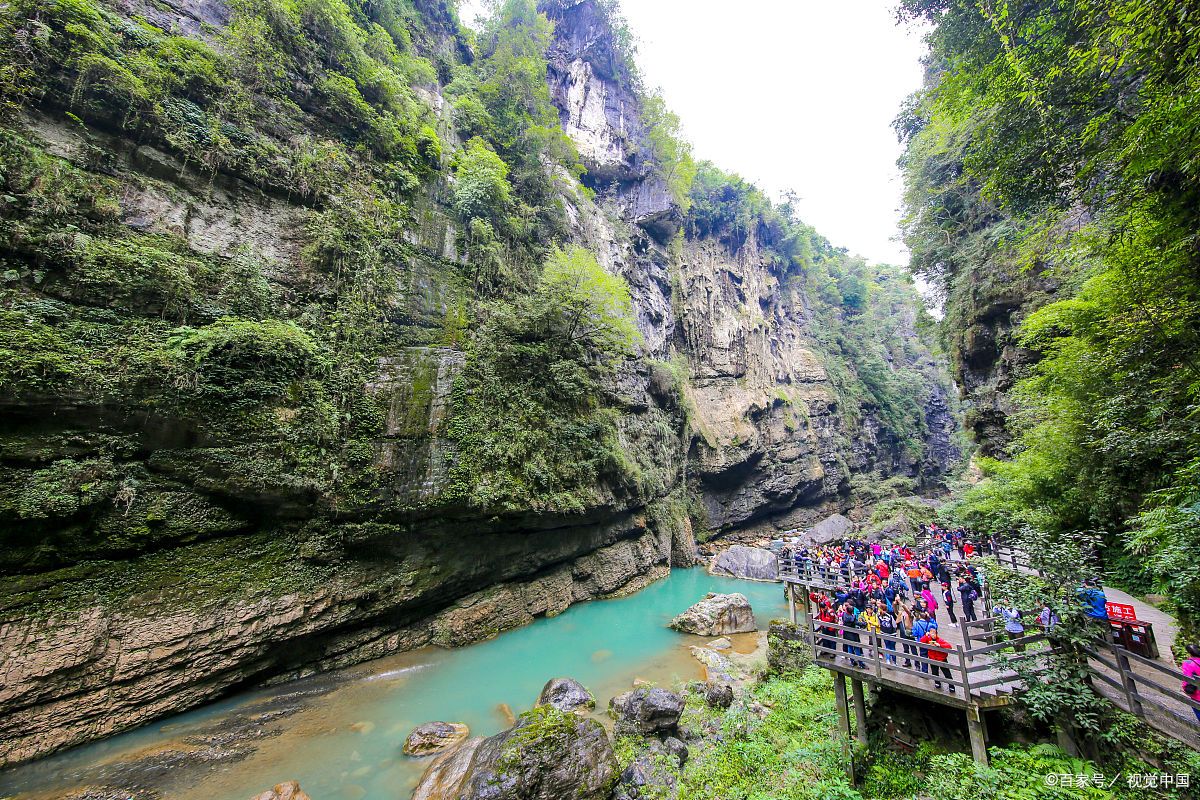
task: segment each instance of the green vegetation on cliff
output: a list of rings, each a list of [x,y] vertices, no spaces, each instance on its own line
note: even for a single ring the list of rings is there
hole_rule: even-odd
[[[988,480],[965,495],[954,514],[979,529],[998,530],[1027,526],[1052,536],[1080,530],[1098,531],[1110,571],[1136,584],[1152,583],[1193,617],[1200,613],[1200,578],[1190,557],[1200,545],[1197,496],[1200,297],[1195,231],[1200,227],[1200,92],[1200,34],[1184,7],[1141,0],[1099,0],[985,4],[947,0],[908,0],[902,13],[934,23],[929,84],[896,124],[908,140],[909,210],[908,239],[916,267],[947,294],[948,343],[970,385],[972,370],[991,371],[991,386],[1013,410],[1005,424],[1015,436],[1006,461],[984,461]],[[1007,339],[991,342],[992,320],[1011,314],[1016,329]]]

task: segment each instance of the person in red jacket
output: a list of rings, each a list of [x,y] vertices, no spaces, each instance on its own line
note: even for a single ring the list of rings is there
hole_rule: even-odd
[[[928,652],[928,657],[932,662],[930,671],[934,677],[934,687],[940,690],[942,686],[941,681],[937,679],[940,669],[942,674],[950,681],[952,680],[952,675],[947,665],[948,653],[944,651],[952,649],[953,645],[938,635],[936,629],[928,631],[920,640],[922,644],[930,645]],[[956,693],[956,685],[951,681],[948,688],[951,693]],[[934,648],[944,648],[944,650]]]

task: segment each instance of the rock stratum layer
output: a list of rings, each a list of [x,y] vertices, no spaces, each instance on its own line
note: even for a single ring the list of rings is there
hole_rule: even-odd
[[[292,20],[213,0],[192,4],[83,4],[71,11],[27,1],[3,9],[5,47],[17,79],[1,88],[9,116],[0,132],[0,233],[5,341],[0,359],[0,766],[18,763],[201,704],[245,686],[300,676],[431,643],[458,646],[563,610],[573,602],[636,591],[674,566],[695,564],[695,529],[719,533],[757,524],[792,526],[848,506],[855,479],[895,478],[930,487],[955,459],[947,381],[919,335],[917,296],[896,272],[861,273],[866,267],[804,228],[742,205],[762,199],[735,178],[680,199],[656,155],[652,122],[602,9],[590,0],[541,4],[555,28],[544,55],[549,99],[583,166],[581,179],[547,159],[513,160],[508,210],[490,223],[470,208],[468,155],[490,147],[472,119],[501,44],[471,46],[447,6],[435,0],[390,3],[373,21],[317,10]],[[533,474],[503,485],[494,472],[469,471],[471,435],[512,421],[469,414],[485,366],[499,277],[539,261],[551,240],[583,247],[628,284],[641,344],[576,415],[599,409],[600,428],[580,427],[583,442],[603,437],[610,454],[579,475]],[[267,18],[289,30],[286,66],[274,71],[243,23]],[[901,412],[880,401],[889,380],[912,388]],[[92,54],[75,39],[85,27],[106,46]],[[480,89],[462,76],[480,68]]]

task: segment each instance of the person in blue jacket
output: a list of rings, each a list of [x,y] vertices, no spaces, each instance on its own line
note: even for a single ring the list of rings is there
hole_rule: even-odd
[[[1076,590],[1076,594],[1084,609],[1087,620],[1104,629],[1104,636],[1108,635],[1108,625],[1109,617],[1106,606],[1107,599],[1103,589],[1098,586],[1094,580],[1086,579],[1080,588]]]
[[[1088,579],[1083,582],[1083,586],[1077,590],[1077,594],[1084,606],[1085,612],[1089,617],[1099,620],[1107,620],[1109,615],[1106,608],[1107,598],[1102,588],[1098,587],[1094,580]]]
[[[911,635],[913,639],[919,641],[931,630],[936,630],[936,623],[931,623],[929,613],[922,611],[917,613],[917,618],[912,627]],[[929,669],[929,664],[923,662],[919,664],[920,672],[928,673]],[[922,658],[928,658],[928,648],[920,648],[918,655]]]

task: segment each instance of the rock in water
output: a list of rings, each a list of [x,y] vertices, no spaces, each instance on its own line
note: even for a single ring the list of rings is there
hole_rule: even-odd
[[[718,681],[728,683],[742,680],[745,676],[743,671],[727,657],[716,651],[710,649],[692,646],[690,649],[693,656],[705,666],[706,681]]]
[[[570,678],[557,678],[549,680],[540,693],[536,705],[549,705],[561,711],[580,713],[584,713],[595,708],[596,704],[594,697],[582,684]]]
[[[264,792],[256,796],[251,800],[311,800],[307,794],[301,789],[298,781],[288,781],[274,786],[273,789]]]
[[[457,800],[460,795],[460,790],[471,766],[475,753],[484,739],[479,737],[464,742],[461,746],[434,759],[426,769],[410,800]]]
[[[456,750],[438,757],[426,771],[412,796],[413,800],[560,800],[567,797],[576,800],[607,800],[619,767],[605,730],[598,722],[544,704],[520,716],[515,727],[489,738],[471,740]]]
[[[711,563],[709,570],[712,575],[724,575],[752,580],[771,581],[778,580],[778,562],[776,556],[770,550],[740,545],[733,545],[716,556]]]
[[[682,632],[708,636],[721,636],[729,634],[756,631],[756,625],[752,608],[747,598],[740,593],[726,594],[709,593],[705,598],[675,618],[671,623],[671,627]]]
[[[467,725],[460,723],[451,723],[436,721],[420,725],[411,732],[403,745],[402,752],[407,755],[414,756],[420,756],[429,755],[443,751],[466,740],[469,735],[469,729]]]
[[[619,734],[651,735],[662,733],[673,734],[677,729],[678,723],[684,707],[684,700],[680,695],[660,688],[641,688],[616,696],[610,700],[609,713],[616,720],[615,731]]]

